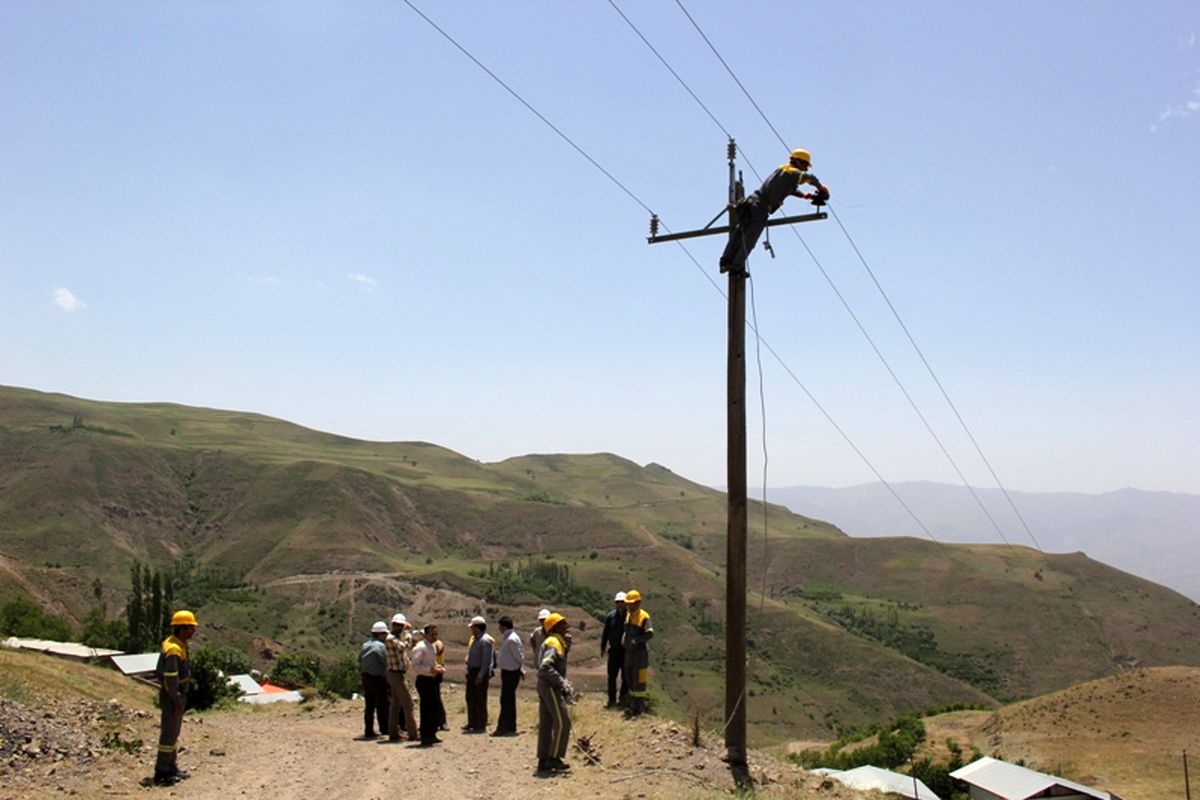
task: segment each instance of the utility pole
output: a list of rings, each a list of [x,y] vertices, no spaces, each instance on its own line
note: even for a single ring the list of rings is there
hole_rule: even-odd
[[[746,271],[730,269],[728,298],[727,395],[727,488],[726,637],[724,726],[727,762],[735,767],[746,768],[746,660],[747,556],[747,498],[745,376],[745,293]],[[737,204],[743,199],[744,193],[740,172],[736,168],[736,144],[731,137],[727,145],[729,187],[726,207],[702,229],[662,235],[658,235],[659,219],[652,215],[649,240],[651,244],[725,233],[731,238],[738,234],[735,216]],[[827,214],[820,212],[767,221],[767,227],[826,219]],[[712,227],[723,214],[728,214],[728,226]]]
[[[1185,796],[1186,800],[1191,800],[1189,775],[1188,772],[1188,762],[1186,749],[1183,752],[1183,766],[1185,785]]]

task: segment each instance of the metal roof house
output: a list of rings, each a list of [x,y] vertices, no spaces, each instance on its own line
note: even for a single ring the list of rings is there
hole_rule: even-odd
[[[989,757],[983,757],[951,773],[951,777],[969,784],[971,800],[1029,800],[1033,798],[1053,798],[1064,800],[1121,800],[1115,795],[1051,775]]]
[[[40,652],[52,655],[80,660],[87,660],[98,659],[120,654],[119,650],[89,647],[78,643],[64,642],[27,638],[10,637],[2,642],[4,646],[13,648]]]
[[[921,781],[911,776],[868,765],[844,771],[825,769],[814,771],[834,779],[852,788],[863,790],[876,790],[889,794],[912,798],[916,800],[940,800],[939,796]]]

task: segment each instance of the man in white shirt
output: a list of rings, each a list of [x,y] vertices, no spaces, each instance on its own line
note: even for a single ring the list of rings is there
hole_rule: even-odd
[[[500,635],[498,662],[501,678],[500,712],[497,724],[492,736],[516,736],[516,691],[524,672],[524,650],[521,638],[514,629],[512,619],[506,615],[499,619]]]
[[[441,705],[438,678],[444,671],[444,666],[437,663],[435,646],[438,632],[436,625],[429,624],[424,627],[424,637],[411,651],[410,668],[415,675],[415,684],[420,701],[420,746],[427,747],[442,742],[436,735],[440,720],[440,711]]]

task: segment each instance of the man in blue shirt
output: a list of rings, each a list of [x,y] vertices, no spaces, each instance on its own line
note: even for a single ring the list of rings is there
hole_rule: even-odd
[[[374,722],[377,718],[380,735],[386,735],[389,706],[387,680],[387,653],[385,641],[389,632],[387,624],[381,620],[373,625],[371,638],[364,642],[358,657],[364,693],[364,739],[374,739],[376,735],[374,729]]]
[[[495,667],[495,657],[494,640],[486,631],[486,622],[481,616],[475,616],[470,623],[472,632],[467,656],[466,695],[468,722],[463,731],[470,733],[485,733],[488,723],[487,698],[488,686]]]

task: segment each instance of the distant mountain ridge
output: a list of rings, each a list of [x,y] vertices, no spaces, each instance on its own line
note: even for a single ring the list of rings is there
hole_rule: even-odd
[[[1160,583],[1200,603],[1200,495],[1127,488],[1102,494],[1007,492],[1046,553],[1083,552],[1089,557]],[[797,486],[768,489],[767,501],[781,503],[797,513],[825,520],[854,537],[901,536],[927,537],[881,482],[843,488]],[[892,483],[893,488],[940,542],[951,543],[999,543],[1003,542],[965,486],[930,482]],[[1035,546],[1000,489],[975,489],[977,494],[1011,544],[1030,547]],[[761,489],[755,489],[751,496],[762,497]]]

